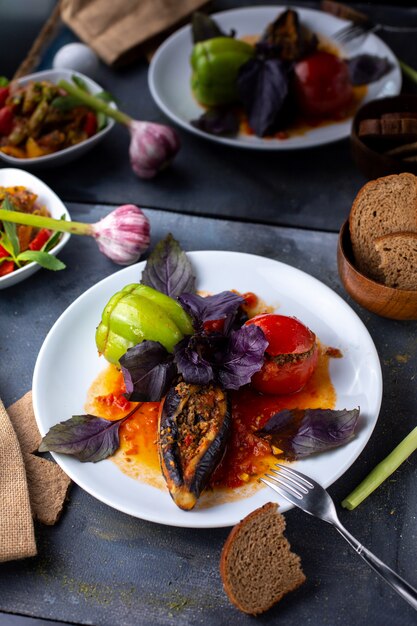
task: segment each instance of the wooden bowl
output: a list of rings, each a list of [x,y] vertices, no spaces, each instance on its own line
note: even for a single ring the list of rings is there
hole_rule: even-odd
[[[400,95],[396,96],[373,100],[362,106],[357,112],[353,120],[350,139],[351,143],[351,151],[352,157],[358,167],[367,178],[372,179],[392,174],[397,174],[403,172],[409,172],[417,175],[417,162],[406,162],[397,157],[387,156],[361,139],[358,135],[359,125],[362,120],[378,118],[384,113],[403,112],[411,111],[417,113],[417,95]]]
[[[339,275],[342,283],[348,294],[363,307],[383,317],[399,320],[417,320],[417,291],[396,289],[378,283],[362,274],[355,268],[354,263],[348,221],[346,221],[341,228],[338,241],[337,259]]]

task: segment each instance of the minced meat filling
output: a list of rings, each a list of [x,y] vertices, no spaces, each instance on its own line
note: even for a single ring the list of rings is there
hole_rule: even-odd
[[[316,347],[314,343],[312,347],[309,351],[298,353],[281,354],[274,356],[272,356],[265,352],[265,358],[269,360],[273,361],[278,365],[282,365],[290,363],[294,363],[302,361],[308,358],[313,352]]]
[[[197,449],[204,437],[210,429],[212,425],[218,423],[221,415],[219,400],[222,395],[221,391],[212,385],[205,387],[200,387],[194,388],[186,383],[182,382],[177,385],[176,390],[180,396],[184,397],[190,394],[183,409],[177,416],[177,422],[180,460],[183,469],[185,468],[192,457],[195,456]]]

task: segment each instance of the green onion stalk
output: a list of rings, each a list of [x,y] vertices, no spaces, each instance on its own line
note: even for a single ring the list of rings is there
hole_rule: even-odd
[[[354,509],[376,489],[417,449],[417,427],[415,427],[397,446],[390,454],[373,469],[370,473],[342,502],[342,506],[350,510]]]
[[[151,178],[168,165],[177,153],[180,147],[179,137],[175,130],[168,126],[154,123],[138,121],[119,110],[112,107],[107,103],[66,80],[60,80],[57,85],[71,95],[93,110],[102,113],[128,128],[131,138],[129,149],[130,160],[133,171],[141,178]]]
[[[117,264],[126,265],[136,262],[149,245],[150,241],[150,228],[149,221],[140,208],[134,205],[124,205],[115,209],[98,222],[94,224],[60,220],[45,216],[0,208],[0,220],[25,225],[78,235],[90,236],[94,238],[101,252]]]
[[[402,70],[406,76],[414,82],[417,83],[417,71],[405,63],[403,61],[399,60],[399,64]]]

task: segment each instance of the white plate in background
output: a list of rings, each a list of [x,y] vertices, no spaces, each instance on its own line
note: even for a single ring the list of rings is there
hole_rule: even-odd
[[[232,138],[212,135],[204,132],[191,125],[191,120],[197,119],[206,110],[197,103],[193,96],[190,85],[191,74],[190,57],[193,45],[191,31],[191,26],[187,25],[169,37],[158,49],[151,61],[148,77],[148,82],[151,93],[158,107],[171,119],[186,130],[212,141],[241,148],[268,150],[284,150],[308,148],[325,144],[348,137],[350,133],[352,118],[339,122],[332,123],[310,130],[304,134],[283,140],[277,139],[268,139],[242,134]],[[237,39],[249,35],[261,35],[268,24],[276,19],[287,7],[283,6],[266,6],[235,9],[211,15],[226,33],[235,30]],[[391,61],[392,69],[381,79],[369,85],[367,93],[361,104],[380,97],[396,95],[400,92],[402,81],[400,68],[396,57],[387,45],[374,34],[369,34],[364,42],[352,52],[341,50],[343,56],[348,57],[363,53],[386,57]],[[290,7],[298,12],[301,23],[314,32],[330,40],[335,33],[349,23],[325,12],[296,7]]]

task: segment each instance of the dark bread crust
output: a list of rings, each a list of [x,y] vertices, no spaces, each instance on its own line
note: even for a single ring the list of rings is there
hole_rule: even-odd
[[[279,505],[270,502],[252,512],[233,528],[221,552],[220,571],[225,591],[232,603],[240,610],[248,614],[257,615],[269,609],[285,595],[299,587],[306,579],[301,567],[300,558],[291,551],[289,543],[282,533],[285,529],[285,519],[277,510]]]
[[[370,181],[361,188],[354,201],[349,216],[349,226],[353,252],[357,269],[370,278],[380,282],[384,282],[384,275],[379,265],[379,257],[374,245],[374,240],[384,235],[400,231],[417,232],[417,177],[409,173],[404,173],[397,175],[391,175]]]

